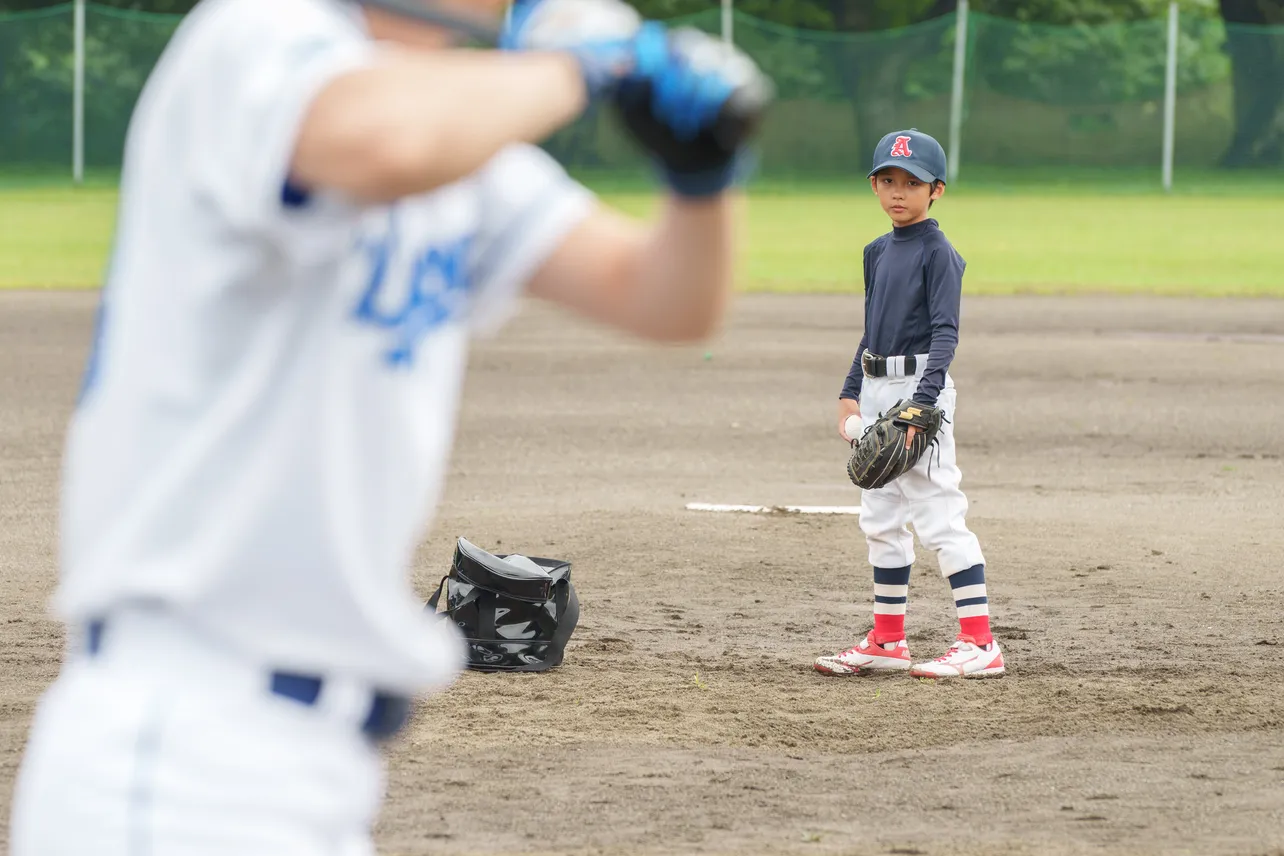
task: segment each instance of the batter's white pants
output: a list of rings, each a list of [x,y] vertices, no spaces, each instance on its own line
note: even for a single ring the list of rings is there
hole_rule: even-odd
[[[13,856],[371,856],[371,829],[383,796],[383,763],[377,748],[360,731],[359,688],[327,685],[314,708],[269,693],[266,675],[183,630],[170,618],[140,616],[108,624],[99,655],[69,651],[62,673],[40,701],[15,789],[9,833]]]
[[[870,565],[881,568],[898,568],[911,565],[915,562],[914,537],[908,526],[912,526],[924,548],[936,553],[941,573],[947,576],[985,562],[978,540],[965,523],[968,502],[960,487],[962,475],[957,465],[953,428],[957,392],[949,376],[937,402],[949,420],[938,434],[938,446],[922,457],[914,469],[880,489],[862,491],[860,525],[867,539]],[[922,373],[912,377],[863,379],[860,401],[863,426],[868,428],[899,401],[912,399]],[[919,365],[926,364],[926,358],[920,358]]]

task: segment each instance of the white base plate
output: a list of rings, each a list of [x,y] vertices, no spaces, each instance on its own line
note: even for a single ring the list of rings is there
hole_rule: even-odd
[[[787,514],[821,514],[860,515],[860,506],[770,506],[702,503],[688,503],[685,509],[693,511],[732,513]]]

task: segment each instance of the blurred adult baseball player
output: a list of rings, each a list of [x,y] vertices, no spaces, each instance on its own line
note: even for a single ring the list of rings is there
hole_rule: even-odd
[[[178,29],[141,96],[128,136],[116,239],[92,356],[66,448],[61,529],[62,575],[53,606],[70,627],[64,667],[37,710],[16,788],[10,833],[14,856],[366,855],[383,792],[380,742],[403,726],[412,696],[446,687],[462,666],[462,644],[449,624],[426,614],[407,577],[413,549],[432,512],[447,466],[470,333],[496,329],[523,291],[653,341],[700,339],[718,322],[733,268],[732,188],[745,139],[710,133],[731,100],[765,83],[751,61],[708,37],[645,24],[618,0],[532,0],[515,5],[500,51],[453,49],[451,32],[348,0],[204,0]],[[594,100],[613,105],[654,156],[669,191],[661,216],[649,227],[603,208],[533,143],[571,121]],[[499,17],[501,0],[438,0],[432,9]]]

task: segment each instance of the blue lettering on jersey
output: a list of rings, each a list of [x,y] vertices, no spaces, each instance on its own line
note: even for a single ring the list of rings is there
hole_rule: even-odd
[[[468,283],[467,257],[473,236],[466,236],[453,242],[415,250],[410,255],[408,266],[399,251],[401,241],[395,211],[390,217],[386,234],[361,243],[371,269],[367,285],[352,315],[357,321],[387,330],[391,333],[391,341],[384,353],[384,359],[389,368],[408,368],[413,366],[416,348],[426,335],[462,314],[466,306]]]

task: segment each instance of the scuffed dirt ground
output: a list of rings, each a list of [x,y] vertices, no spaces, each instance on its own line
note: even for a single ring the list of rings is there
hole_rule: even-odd
[[[536,306],[475,352],[445,506],[416,560],[416,582],[425,595],[437,584],[458,535],[487,548],[570,558],[585,611],[562,670],[545,676],[467,676],[421,709],[409,734],[393,747],[380,841],[385,854],[612,853],[1023,854],[1278,854],[1284,851],[1284,540],[1284,302],[1123,299],[967,299],[955,376],[959,389],[957,433],[973,525],[987,554],[992,611],[1011,671],[1002,681],[933,684],[901,678],[824,679],[810,670],[812,657],[850,645],[869,625],[870,578],[856,518],[697,514],[684,503],[857,504],[834,428],[834,401],[859,337],[860,297],[743,297],[712,349],[645,347]],[[62,632],[43,612],[54,581],[57,481],[62,433],[80,375],[95,297],[84,294],[0,294],[0,841],[4,841],[10,787],[35,699],[56,672]],[[937,655],[954,633],[951,602],[931,556],[921,556],[912,580],[908,627],[916,657]]]

